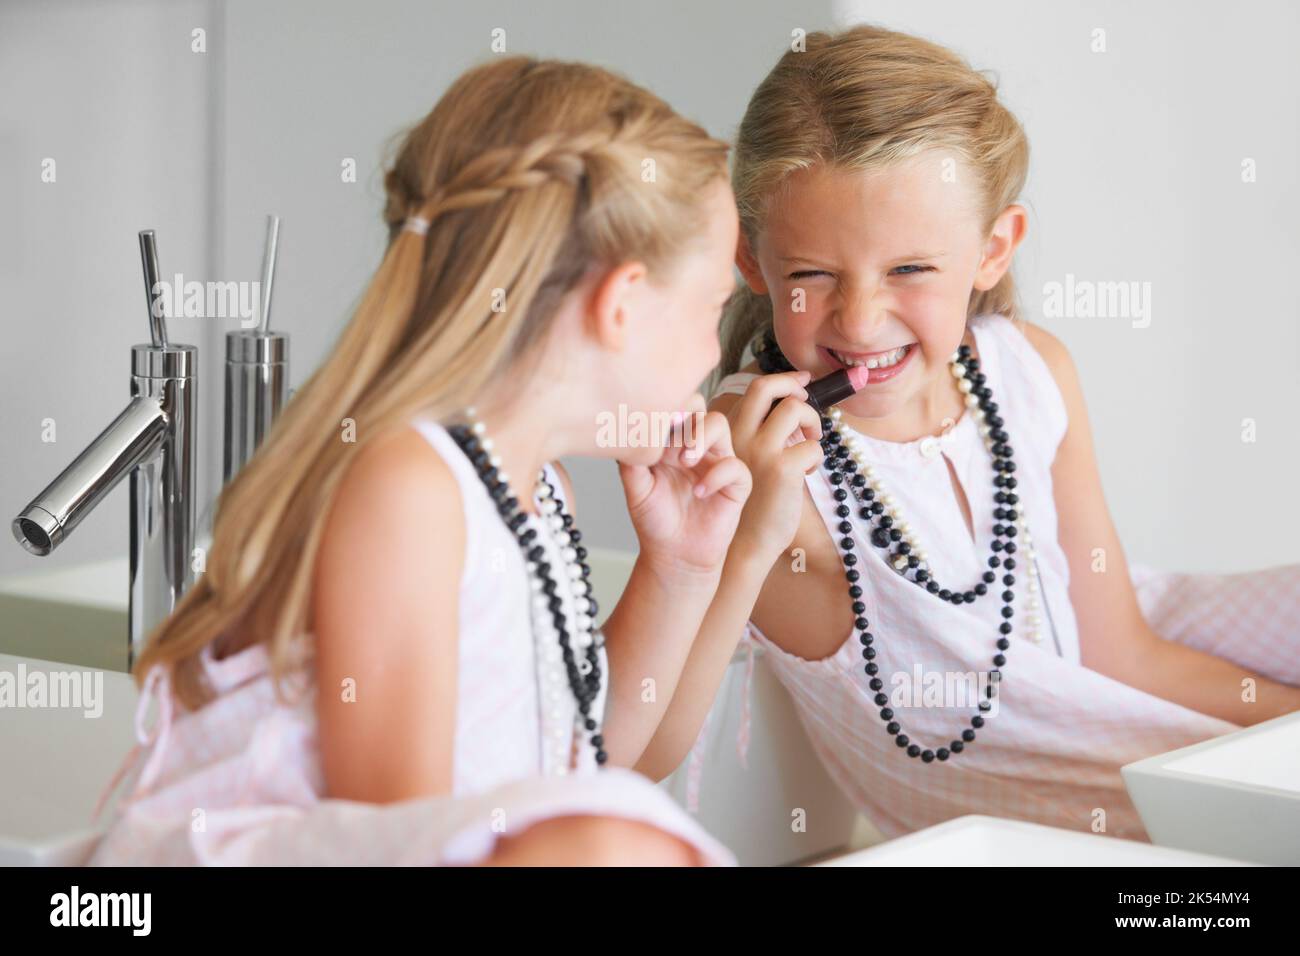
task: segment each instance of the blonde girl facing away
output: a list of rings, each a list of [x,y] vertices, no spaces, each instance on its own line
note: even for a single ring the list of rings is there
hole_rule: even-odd
[[[1146,840],[1147,836],[1120,778],[1121,765],[1300,709],[1300,565],[1232,575],[1173,574],[1127,563],[1104,499],[1079,376],[1063,343],[1019,316],[1010,267],[1028,220],[1019,200],[1029,164],[1026,136],[989,81],[950,50],[912,36],[863,25],[834,34],[810,34],[804,52],[787,52],[755,92],[739,129],[732,170],[743,235],[737,261],[746,281],[728,311],[721,381],[711,407],[729,415],[734,445],[755,480],[707,629],[695,646],[681,688],[705,709],[745,627],[792,695],[802,723],[829,773],[886,838],[973,812]],[[821,445],[760,424],[774,398],[787,392],[792,368],[819,378],[847,364],[868,364],[872,381],[824,419]],[[671,765],[689,747],[701,716],[683,705],[662,724],[645,758]]]
[[[386,179],[389,242],[384,258],[335,350],[292,401],[263,448],[222,494],[207,570],[149,642],[135,669],[144,686],[138,726],[156,695],[161,716],[126,766],[131,785],[94,857],[95,863],[731,863],[732,856],[636,771],[711,600],[751,479],[732,451],[725,417],[705,411],[696,390],[719,359],[718,319],[731,290],[738,218],[727,179],[726,147],[647,92],[597,67],[513,56],[468,71],[406,136]],[[623,597],[601,628],[568,480],[556,462],[564,454],[616,459],[641,551]],[[614,412],[694,425],[621,446],[601,437],[602,415]],[[657,683],[656,702],[643,693],[647,675]]]

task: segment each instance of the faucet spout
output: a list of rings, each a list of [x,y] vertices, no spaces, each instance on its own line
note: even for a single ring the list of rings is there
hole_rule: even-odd
[[[12,521],[12,530],[19,544],[32,554],[43,556],[50,554],[117,484],[135,468],[159,453],[167,426],[166,416],[158,400],[150,396],[136,396],[107,428]]]
[[[124,410],[85,450],[12,521],[12,532],[21,546],[36,556],[48,556],[124,477],[130,474],[129,600],[126,669],[130,671],[147,635],[168,616],[193,579],[196,472],[196,348],[170,342],[166,333],[163,287],[159,280],[155,231],[145,229],[138,234],[152,343],[132,347],[131,401]]]
[[[50,554],[124,477],[130,475],[129,628],[126,659],[128,671],[149,633],[168,616],[193,579],[196,468],[196,348],[188,345],[139,345],[132,347],[132,401],[41,494],[31,501],[12,522],[13,535],[26,550],[41,557]]]

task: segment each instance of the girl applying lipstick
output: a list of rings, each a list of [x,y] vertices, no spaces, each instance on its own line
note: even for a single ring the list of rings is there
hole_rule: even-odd
[[[747,623],[718,621],[715,640],[729,650],[743,628],[784,685],[831,776],[886,838],[969,813],[989,814],[1143,840],[1147,836],[1118,771],[1125,764],[1300,709],[1300,676],[1294,622],[1300,564],[1229,576],[1164,574],[1128,564],[1104,499],[1077,371],[1062,343],[1019,317],[1010,268],[1028,219],[1018,200],[1028,169],[1028,141],[986,77],[936,44],[877,27],[808,36],[806,51],[786,55],[759,88],[740,127],[733,176],[744,236],[736,261],[746,280],[729,309],[722,377],[711,406],[731,416],[739,455],[754,454],[744,428],[754,390],[798,367],[818,375],[874,361],[870,383],[822,418],[822,468],[801,474],[760,454],[749,461],[755,482],[734,546],[764,547],[761,589]],[[946,692],[918,706],[906,683],[989,676],[976,697]],[[685,729],[665,724],[659,734],[665,751],[690,746]],[[746,573],[746,558],[729,554],[727,568]]]

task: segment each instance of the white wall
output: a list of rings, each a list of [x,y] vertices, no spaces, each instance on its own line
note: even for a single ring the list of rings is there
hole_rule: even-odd
[[[977,68],[997,72],[1005,100],[1024,125],[1031,144],[1031,169],[1026,195],[1032,224],[1015,266],[1027,317],[1063,339],[1080,370],[1108,504],[1129,558],[1176,570],[1230,571],[1300,560],[1300,512],[1294,493],[1300,462],[1300,430],[1293,419],[1300,402],[1300,309],[1285,288],[1300,257],[1297,120],[1300,115],[1300,72],[1294,52],[1300,9],[1284,0],[1067,4],[1032,2],[841,2],[834,13],[838,25],[867,22],[918,34],[958,50]],[[1069,274],[1083,280],[1151,282],[1152,320],[1144,329],[1123,318],[1044,318],[1043,286]],[[1257,182],[1243,184],[1240,165],[1247,156],[1257,163]],[[1105,29],[1106,53],[1090,52],[1095,28]],[[1243,442],[1243,419],[1254,419],[1257,441]]]
[[[506,1],[465,5],[411,0],[362,5],[342,0],[259,2],[124,0],[56,4],[11,0],[0,8],[0,221],[0,289],[4,294],[0,348],[6,373],[0,380],[0,511],[5,524],[110,421],[128,398],[130,346],[148,338],[136,239],[139,228],[157,229],[163,277],[180,270],[190,280],[258,279],[266,213],[283,216],[273,326],[291,335],[291,385],[299,385],[331,347],[383,252],[381,163],[385,144],[428,111],[456,74],[487,57],[491,29],[505,27],[512,52],[597,61],[648,85],[718,135],[731,138],[754,79],[779,55],[793,26],[815,28],[829,23],[830,2],[748,4],[744,25],[725,7],[681,2],[611,6],[570,0],[545,6]],[[179,320],[171,324],[172,339],[201,347],[200,517],[207,513],[220,481],[223,337],[233,320]],[[127,497],[124,487],[105,500],[52,556],[36,560],[5,536],[0,542],[0,573],[61,567],[126,553]],[[570,461],[589,538],[595,545],[636,546],[613,465]],[[57,184],[40,183],[41,158],[57,159]],[[341,183],[340,161],[355,158],[360,182]],[[207,30],[207,53],[191,53],[191,30]],[[57,442],[41,441],[41,422],[55,419]]]
[[[98,506],[53,555],[39,560],[22,550],[9,533],[8,522],[124,408],[130,397],[130,347],[150,339],[136,233],[155,228],[162,276],[209,277],[214,247],[212,115],[215,65],[212,55],[191,53],[191,30],[212,24],[211,4],[197,0],[98,3],[7,0],[0,8],[0,303],[0,572],[43,570],[126,553],[128,528],[127,482]],[[201,347],[202,433],[220,435],[220,396],[210,360],[217,330],[205,319],[179,319],[168,325],[171,340]],[[200,491],[212,494],[213,463],[210,447],[200,448]],[[53,158],[56,181],[42,182],[42,162]],[[54,443],[41,440],[46,418],[54,420]]]
[[[0,355],[0,511],[6,522],[114,416],[127,397],[129,346],[147,337],[135,233],[157,228],[163,272],[208,279],[257,279],[265,213],[284,216],[274,324],[292,336],[292,383],[299,384],[328,350],[383,252],[380,169],[384,143],[426,112],[456,74],[487,56],[490,29],[505,27],[512,51],[594,60],[649,86],[717,134],[731,139],[750,93],[787,44],[790,30],[866,18],[946,42],[995,72],[1032,140],[1031,233],[1017,264],[1028,313],[1066,341],[1082,371],[1107,497],[1131,558],[1183,569],[1240,569],[1297,558],[1300,517],[1289,496],[1300,457],[1289,415],[1300,402],[1300,330],[1294,302],[1280,290],[1297,256],[1296,69],[1290,46],[1300,14],[1282,1],[1219,6],[1094,4],[1077,10],[1055,4],[930,2],[697,4],[487,3],[464,5],[411,0],[364,5],[338,0],[62,3],[10,0],[0,8]],[[1154,311],[1150,328],[1135,330],[1127,320],[1042,319],[1041,286],[1070,272],[1083,279],[1151,281]],[[220,470],[221,337],[231,321],[175,320],[172,337],[201,346],[201,490],[210,501]],[[125,552],[127,495],[119,489],[43,562],[0,539],[0,572],[73,563]],[[613,465],[571,461],[586,534],[595,545],[634,546]],[[341,158],[356,158],[361,182],[340,182]],[[190,30],[208,29],[208,54],[190,52]],[[1108,53],[1089,53],[1092,28],[1107,30]],[[40,183],[40,161],[58,160],[58,183]],[[1242,157],[1258,161],[1258,183],[1240,182]],[[41,442],[41,421],[56,420],[58,442]],[[1241,441],[1244,418],[1255,419],[1258,441]]]
[[[611,68],[647,86],[716,135],[731,140],[753,86],[787,46],[792,28],[821,29],[830,24],[830,1],[745,3],[743,19],[728,5],[677,1],[648,4],[608,4],[568,0],[539,4],[488,2],[467,5],[408,0],[363,5],[340,0],[263,3],[235,0],[227,5],[230,37],[227,95],[226,261],[251,260],[262,242],[263,214],[272,210],[283,216],[273,324],[292,335],[292,381],[296,386],[325,355],[381,258],[387,234],[382,222],[382,147],[386,140],[424,116],[457,74],[489,57],[491,30],[504,27],[510,52],[588,61]],[[584,535],[597,546],[636,547],[614,463],[577,459],[566,462],[575,483]],[[340,182],[342,157],[358,161],[358,184]]]

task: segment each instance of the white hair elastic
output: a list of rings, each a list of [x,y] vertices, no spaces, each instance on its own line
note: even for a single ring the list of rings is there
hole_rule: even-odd
[[[408,230],[423,236],[427,233],[430,223],[427,219],[417,216],[410,216],[404,221],[403,230]]]

